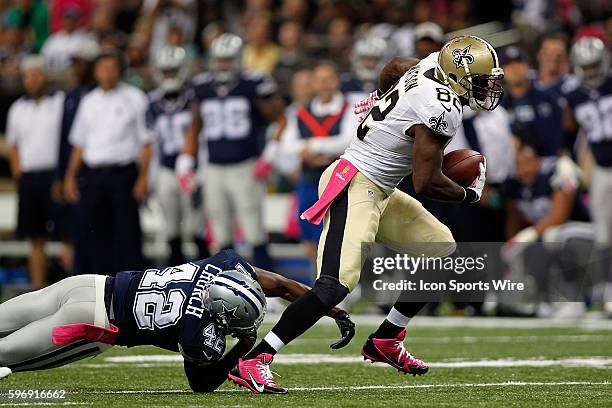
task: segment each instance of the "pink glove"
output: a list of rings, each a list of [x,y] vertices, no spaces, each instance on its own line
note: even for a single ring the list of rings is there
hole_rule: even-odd
[[[255,166],[255,168],[254,173],[256,178],[260,180],[264,180],[268,178],[273,169],[273,167],[268,161],[261,157],[256,161]]]
[[[378,92],[379,91],[375,90],[370,93],[368,97],[354,104],[354,114],[359,115],[358,118],[359,124],[365,119],[369,112],[377,101],[378,99]]]

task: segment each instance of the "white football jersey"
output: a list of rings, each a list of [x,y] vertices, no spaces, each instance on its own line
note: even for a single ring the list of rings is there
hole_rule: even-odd
[[[413,167],[413,148],[414,138],[408,135],[407,131],[417,124],[424,124],[435,133],[451,139],[455,134],[462,121],[463,108],[458,97],[450,87],[436,78],[434,74],[439,52],[431,54],[405,73],[400,79],[375,105],[357,130],[357,134],[342,157],[350,161],[356,168],[388,194],[392,193],[402,178],[411,174]]]

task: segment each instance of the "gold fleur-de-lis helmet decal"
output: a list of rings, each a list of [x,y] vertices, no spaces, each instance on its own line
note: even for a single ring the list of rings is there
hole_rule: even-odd
[[[473,64],[475,60],[473,55],[470,52],[471,44],[466,47],[461,49],[459,48],[452,50],[453,59],[453,63],[457,69],[462,68],[464,60],[468,64]]]

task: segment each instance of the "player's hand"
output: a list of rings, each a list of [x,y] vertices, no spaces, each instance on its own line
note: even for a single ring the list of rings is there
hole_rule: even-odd
[[[272,164],[262,157],[261,157],[256,161],[255,166],[254,173],[256,178],[260,180],[266,180],[269,176],[273,169],[273,168]]]
[[[195,164],[195,159],[192,155],[183,153],[178,156],[176,161],[175,168],[175,173],[179,189],[188,195],[192,194],[196,187],[197,183],[196,177],[194,172]]]
[[[334,318],[337,325],[340,331],[342,338],[338,341],[329,346],[333,349],[339,349],[344,347],[350,343],[355,334],[355,324],[350,318],[349,314],[345,311],[341,310],[336,314]]]
[[[354,105],[354,114],[358,116],[358,122],[360,123],[363,121],[378,99],[378,90],[373,90],[365,99],[361,100]]]
[[[467,189],[474,191],[476,198],[469,201],[472,203],[478,202],[482,196],[482,192],[484,188],[486,180],[486,157],[483,162],[479,164],[479,174],[477,178],[473,181]]]
[[[539,237],[538,233],[534,227],[527,227],[522,230],[515,235],[503,245],[501,249],[502,257],[505,261],[509,262],[516,258],[521,251],[525,247],[524,243],[525,244],[531,243],[537,241]]]

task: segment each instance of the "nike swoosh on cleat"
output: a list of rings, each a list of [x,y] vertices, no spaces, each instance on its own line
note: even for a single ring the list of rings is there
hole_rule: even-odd
[[[250,372],[247,369],[247,372],[251,381],[251,382],[254,387],[259,393],[263,393],[264,389],[264,385],[257,383]]]

